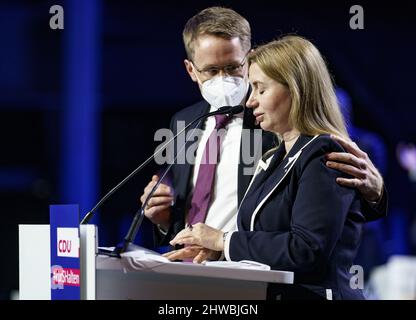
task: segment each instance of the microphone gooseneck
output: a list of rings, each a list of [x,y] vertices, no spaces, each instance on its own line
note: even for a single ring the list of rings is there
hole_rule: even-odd
[[[112,195],[140,171],[182,133],[188,128],[196,122],[208,117],[221,114],[229,114],[230,116],[241,112],[245,109],[242,105],[232,107],[230,106],[222,107],[217,110],[198,117],[192,121],[182,129],[134,170],[125,178],[107,193],[84,217],[79,224],[87,224],[93,216],[95,211]],[[140,209],[135,214],[133,221],[122,243],[118,245],[110,255],[113,256],[119,256],[121,252],[125,252],[132,243],[141,225],[144,215],[144,210],[148,202],[153,194],[176,160],[177,157],[184,148],[188,141],[184,141],[186,142],[178,152],[171,164],[166,169],[147,197]]]
[[[227,114],[233,115],[239,113],[243,111],[244,107],[240,105],[234,107],[228,106],[219,108],[218,110],[205,114],[193,120],[180,131],[160,148],[156,151],[125,178],[112,189],[105,195],[100,200],[84,217],[79,224],[86,224],[90,221],[93,216],[95,211],[113,194],[140,171],[151,161],[160,153],[174,140],[183,132],[192,125],[196,122],[204,118],[215,115],[222,114]]]
[[[175,162],[178,156],[182,151],[185,147],[187,142],[186,140],[182,147],[177,153],[174,159],[165,170],[159,179],[146,198],[139,210],[137,210],[129,229],[122,243],[117,246],[111,254],[113,256],[117,256],[119,257],[121,253],[128,251],[130,246],[134,247],[133,242],[144,218],[145,214],[144,212],[148,202],[164,178],[170,170],[172,166]],[[220,114],[229,114],[229,116],[240,113],[244,110],[244,106],[238,105],[240,106],[228,107],[223,107],[213,112],[204,115],[199,117],[192,122],[193,123],[207,117]]]

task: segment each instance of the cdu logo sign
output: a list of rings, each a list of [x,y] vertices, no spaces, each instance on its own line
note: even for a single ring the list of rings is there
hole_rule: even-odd
[[[57,228],[57,256],[62,257],[66,257],[79,258],[79,245],[78,228]]]
[[[75,204],[69,204],[65,205],[50,205],[50,215],[51,263],[51,300],[66,300],[68,299],[75,300],[80,300],[80,258],[79,219],[79,206]]]

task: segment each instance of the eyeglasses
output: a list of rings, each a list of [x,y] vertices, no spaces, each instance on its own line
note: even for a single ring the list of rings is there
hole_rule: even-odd
[[[241,76],[243,72],[243,68],[246,62],[246,55],[241,62],[242,63],[236,64],[230,64],[222,67],[216,66],[211,66],[203,69],[199,69],[191,59],[191,61],[194,66],[195,70],[202,74],[205,78],[212,78],[216,76],[220,73],[221,70],[226,74],[230,76]]]

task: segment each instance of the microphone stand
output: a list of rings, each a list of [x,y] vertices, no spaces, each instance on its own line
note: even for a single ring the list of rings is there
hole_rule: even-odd
[[[220,114],[225,114],[230,112],[234,107],[222,107],[216,111],[205,114],[197,118],[192,121],[173,137],[168,141],[158,150],[154,153],[147,159],[138,167],[119,183],[112,189],[92,208],[84,217],[79,224],[88,224],[92,217],[94,213],[108,198],[128,181],[135,175],[161,152],[175,139],[189,127],[198,121],[210,116]]]
[[[134,251],[137,247],[133,242],[141,225],[145,215],[145,209],[150,199],[167,174],[179,155],[181,154],[187,144],[188,140],[186,140],[182,147],[177,153],[173,161],[168,166],[163,173],[146,198],[144,202],[140,208],[136,212],[134,216],[133,220],[127,233],[122,242],[115,247],[113,251],[99,250],[99,253],[107,255],[112,257],[116,257],[120,258],[120,253]],[[200,119],[197,125],[193,130],[189,137],[193,136],[195,129],[199,126],[201,119]]]
[[[192,121],[179,132],[164,145],[124,179],[102,198],[93,209],[88,212],[82,220],[80,224],[86,224],[92,218],[94,211],[100,207],[109,197],[129,180],[147,164],[157,155],[161,152],[175,139],[184,131],[196,122],[199,121],[198,125],[193,130],[191,136],[198,126],[201,120],[214,115],[225,114],[233,115],[242,112],[244,108],[242,105],[231,107],[232,106],[222,107],[215,111],[200,116]],[[134,250],[136,246],[133,243],[144,217],[144,211],[147,204],[153,194],[176,160],[178,156],[184,149],[188,141],[187,139],[181,148],[177,153],[173,161],[166,169],[147,197],[140,209],[136,212],[133,220],[128,232],[121,243],[116,246],[113,251],[102,249],[99,250],[99,254],[109,255],[108,256],[120,258],[121,253]]]

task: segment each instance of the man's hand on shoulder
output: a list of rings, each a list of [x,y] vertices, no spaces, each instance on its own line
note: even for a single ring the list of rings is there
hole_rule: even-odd
[[[334,152],[327,154],[326,158],[327,160],[326,164],[328,167],[336,169],[352,176],[352,178],[337,178],[337,181],[340,185],[357,188],[364,198],[365,199],[370,202],[377,202],[381,199],[383,191],[383,178],[366,153],[359,148],[356,143],[349,141],[339,136],[331,135],[332,139],[340,144],[348,153]]]

